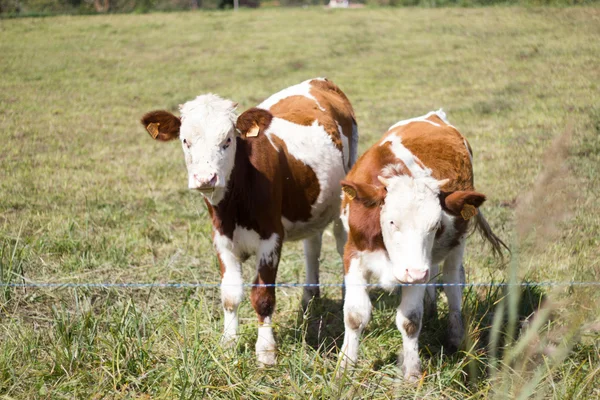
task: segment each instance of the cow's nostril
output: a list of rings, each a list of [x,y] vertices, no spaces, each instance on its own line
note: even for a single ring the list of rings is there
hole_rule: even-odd
[[[216,183],[217,179],[217,175],[215,174],[213,174],[209,181],[209,184],[214,186]]]

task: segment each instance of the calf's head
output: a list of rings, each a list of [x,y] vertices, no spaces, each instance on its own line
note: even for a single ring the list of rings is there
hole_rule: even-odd
[[[188,173],[188,188],[200,191],[204,194],[212,193],[217,189],[225,189],[234,165],[236,147],[235,114],[236,103],[221,98],[215,95],[210,94],[201,96],[180,106],[181,119],[167,111],[152,111],[143,116],[141,122],[155,140],[167,141],[179,138],[183,149]]]
[[[429,278],[429,273],[432,262],[432,251],[436,234],[441,227],[444,212],[458,218],[470,218],[486,198],[483,194],[471,191],[442,192],[441,187],[448,183],[447,179],[439,181],[430,177],[415,178],[405,175],[394,175],[387,177],[377,176],[382,185],[378,187],[346,181],[342,182],[343,189],[353,197],[353,201],[358,201],[367,207],[380,207],[380,225],[383,241],[389,257],[393,276],[398,282],[409,283],[426,282]]]

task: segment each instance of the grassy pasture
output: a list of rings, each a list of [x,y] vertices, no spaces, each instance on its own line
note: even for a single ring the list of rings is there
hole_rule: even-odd
[[[209,90],[239,102],[243,110],[282,88],[314,76],[328,76],[344,90],[356,108],[362,152],[396,121],[443,107],[452,123],[466,135],[473,147],[477,189],[489,195],[483,209],[495,232],[513,246],[513,259],[507,266],[493,259],[478,237],[471,237],[465,262],[469,281],[506,280],[513,271],[521,280],[600,280],[600,40],[600,8],[375,9],[329,10],[314,8],[101,16],[0,20],[0,277],[2,281],[97,282],[218,282],[218,270],[210,239],[210,226],[202,200],[185,189],[187,183],[180,146],[154,143],[137,121],[144,112],[157,108],[176,110],[178,104]],[[255,318],[248,300],[241,306],[241,340],[233,355],[217,346],[222,325],[218,290],[0,289],[0,397],[7,398],[321,398],[444,398],[529,397],[564,399],[598,398],[600,392],[599,297],[597,287],[539,288],[524,291],[516,308],[520,325],[502,324],[505,293],[493,288],[466,289],[464,311],[469,336],[463,350],[451,356],[444,353],[445,312],[441,295],[439,320],[425,321],[420,343],[425,377],[416,389],[397,380],[396,362],[402,339],[393,322],[398,298],[374,290],[374,314],[361,344],[361,360],[352,375],[337,380],[334,372],[343,331],[340,289],[328,289],[309,315],[299,312],[301,289],[279,289],[275,322],[280,351],[278,367],[261,371],[254,366]],[[279,272],[279,282],[302,282],[304,273],[300,242],[286,245]],[[341,283],[341,265],[331,233],[325,233],[321,282]],[[495,319],[501,329],[498,336],[489,328]],[[541,304],[540,318],[526,318]],[[523,331],[516,344],[510,339],[513,331]],[[248,262],[245,275],[251,280],[253,267]]]

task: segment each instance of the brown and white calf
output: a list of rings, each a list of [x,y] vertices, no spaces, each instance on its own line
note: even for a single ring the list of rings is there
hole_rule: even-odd
[[[503,244],[492,232],[478,208],[485,200],[485,195],[474,191],[471,148],[466,140],[447,120],[442,110],[416,118],[398,122],[373,146],[361,156],[343,182],[342,219],[349,235],[344,254],[346,294],[344,306],[345,335],[342,350],[342,367],[357,360],[359,337],[371,317],[371,304],[365,285],[373,275],[383,287],[393,288],[397,283],[424,283],[438,274],[438,263],[443,262],[443,280],[448,283],[465,282],[462,264],[466,236],[471,218],[498,253]],[[403,337],[403,370],[406,380],[416,380],[421,373],[418,351],[418,342],[423,312],[424,286],[402,287],[402,299],[397,311],[396,323]],[[462,287],[445,287],[449,308],[449,328],[451,345],[459,346],[464,333],[461,315]],[[435,299],[435,287],[427,288],[431,298]]]
[[[346,239],[346,233],[339,219],[341,189],[339,184],[356,160],[358,133],[352,106],[342,91],[330,81],[319,78],[306,81],[276,93],[254,108],[249,109],[236,118],[236,104],[212,94],[199,96],[180,107],[181,119],[166,111],[152,111],[142,118],[142,123],[154,139],[163,141],[180,138],[187,166],[189,188],[202,193],[212,219],[214,245],[219,259],[222,277],[221,295],[224,312],[224,343],[231,344],[237,339],[238,321],[237,310],[243,296],[242,262],[252,255],[257,258],[255,284],[274,284],[283,241],[304,239],[307,283],[319,283],[319,259],[323,229],[333,220],[338,250],[341,256]],[[275,307],[275,287],[252,287],[251,300],[259,321],[256,351],[259,363],[269,365],[276,363],[276,348],[270,320]],[[318,286],[304,289],[303,302],[319,294]]]

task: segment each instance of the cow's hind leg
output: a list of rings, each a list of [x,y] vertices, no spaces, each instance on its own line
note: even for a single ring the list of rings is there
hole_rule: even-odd
[[[339,254],[342,260],[343,260],[344,251],[345,245],[347,241],[347,233],[341,218],[337,218],[334,222],[333,227],[334,236],[336,241],[336,247]],[[345,297],[345,287],[342,287],[342,301]]]
[[[347,241],[347,234],[343,224],[340,218],[334,220],[333,230],[335,239],[336,241],[336,245],[337,251],[342,259],[344,254],[344,248]]]
[[[403,354],[402,369],[405,379],[412,382],[417,381],[421,375],[421,366],[418,351],[418,341],[422,323],[423,307],[423,300],[425,289],[423,286],[409,286],[402,288],[402,299],[397,311],[396,322],[398,328],[401,332],[403,341]]]
[[[449,329],[448,344],[452,352],[459,348],[464,336],[464,327],[461,314],[463,286],[445,286],[444,289],[448,300],[449,314]],[[444,283],[465,283],[465,274],[462,262],[464,253],[465,243],[464,238],[461,243],[452,250],[445,259],[443,269]]]
[[[319,285],[319,259],[321,251],[322,241],[322,233],[321,231],[303,241],[305,258],[306,284],[309,285]],[[302,303],[305,308],[312,298],[320,297],[320,291],[318,286],[304,286]]]
[[[424,301],[424,318],[427,320],[435,319],[437,316],[437,304],[436,302],[437,288],[435,285],[438,281],[439,266],[436,264],[431,266],[430,271],[430,281],[428,282],[432,286],[427,286],[426,289]]]
[[[276,343],[273,335],[272,316],[276,303],[274,286],[253,286],[251,294],[251,302],[258,318],[258,335],[256,345],[256,352],[258,364],[262,366],[268,366],[276,364]],[[274,285],[276,280],[277,268],[281,250],[281,238],[274,233],[270,240],[260,240],[259,250],[257,254],[257,275],[254,281],[255,285]]]

